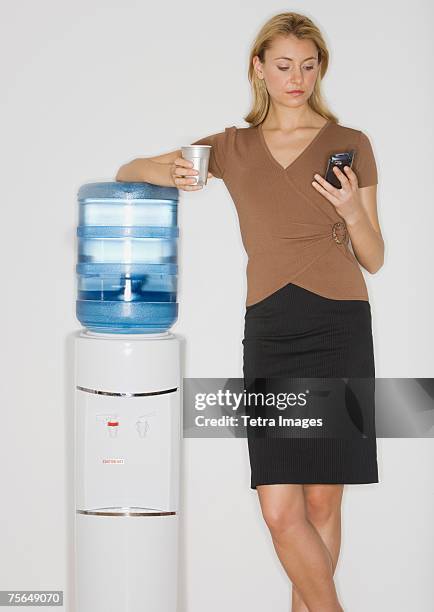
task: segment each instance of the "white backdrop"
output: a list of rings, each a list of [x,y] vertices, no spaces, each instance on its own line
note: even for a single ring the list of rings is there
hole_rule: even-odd
[[[73,3],[40,0],[5,4],[0,25],[2,91],[1,108],[2,237],[1,241],[2,283],[1,313],[3,324],[0,446],[2,501],[0,512],[0,589],[64,589],[67,612],[75,612],[72,595],[72,408],[71,333],[79,327],[75,314],[75,228],[77,221],[76,191],[83,182],[113,179],[119,166],[134,157],[162,154],[231,125],[246,127],[242,119],[250,104],[247,64],[250,44],[262,23],[277,12],[294,9],[307,14],[323,29],[331,51],[331,67],[324,83],[327,100],[342,124],[365,131],[373,144],[379,168],[379,215],[386,246],[385,266],[373,277],[365,272],[372,307],[377,377],[432,377],[432,268],[433,50],[433,9],[429,0],[329,4],[319,0],[290,3],[229,0],[149,3],[130,0],[77,0]],[[275,555],[268,531],[262,520],[256,492],[251,490],[246,440],[185,440],[183,459],[180,612],[288,611],[290,592],[288,580]],[[336,581],[346,611],[430,612],[434,606],[433,565],[433,443],[427,439],[378,440],[380,484],[346,487],[343,505],[343,541]],[[204,190],[180,195],[180,317],[172,330],[186,339],[184,377],[241,377],[246,258],[241,242],[234,205],[222,181],[214,178]]]

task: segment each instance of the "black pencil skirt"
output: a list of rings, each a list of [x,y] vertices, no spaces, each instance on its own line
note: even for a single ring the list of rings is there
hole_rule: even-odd
[[[371,435],[357,438],[333,437],[275,437],[256,435],[255,428],[247,427],[248,446],[251,470],[251,488],[264,484],[290,483],[357,484],[378,482],[377,453],[375,430],[375,372],[370,303],[364,300],[334,300],[319,295],[292,283],[288,283],[268,297],[246,308],[243,347],[243,371],[245,388],[250,387],[255,379],[264,379],[302,377],[319,379],[360,377],[373,382],[368,396],[368,416]]]

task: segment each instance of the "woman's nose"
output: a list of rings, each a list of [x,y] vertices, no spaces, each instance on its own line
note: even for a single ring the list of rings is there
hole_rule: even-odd
[[[303,76],[301,70],[295,67],[291,75],[291,81],[293,84],[297,84],[297,85],[301,83],[303,79]]]

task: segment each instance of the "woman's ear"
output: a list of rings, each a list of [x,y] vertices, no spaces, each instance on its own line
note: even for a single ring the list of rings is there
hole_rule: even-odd
[[[257,55],[253,57],[252,60],[253,67],[255,71],[255,73],[258,66],[259,61],[259,57]]]

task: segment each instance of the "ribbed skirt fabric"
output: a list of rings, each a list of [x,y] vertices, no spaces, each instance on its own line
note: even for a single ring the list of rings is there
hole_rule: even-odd
[[[292,283],[288,283],[268,297],[246,308],[243,347],[243,368],[245,388],[256,378],[295,377],[320,378],[373,377],[372,393],[369,398],[371,417],[375,421],[375,372],[370,303],[364,300],[337,300],[326,298]],[[252,428],[247,427],[247,434],[251,473],[251,488],[264,484],[290,483],[307,484],[315,483],[344,484],[378,483],[377,451],[374,422],[373,428],[374,434],[367,438],[346,438],[294,437],[285,438],[259,437],[252,433]]]

